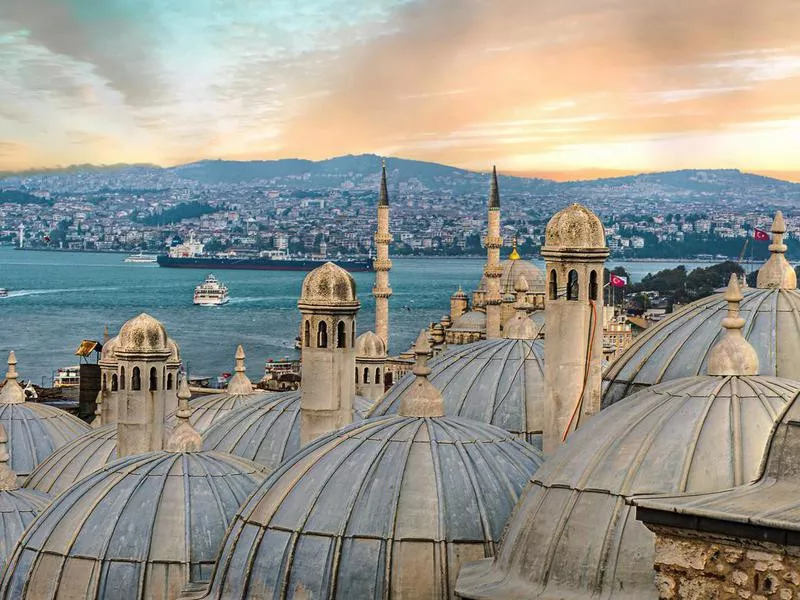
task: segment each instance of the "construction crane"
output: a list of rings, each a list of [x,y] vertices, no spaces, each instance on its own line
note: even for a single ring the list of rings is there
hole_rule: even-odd
[[[749,247],[750,239],[748,236],[745,240],[744,244],[740,253],[738,257],[737,264],[741,263],[748,248]]]

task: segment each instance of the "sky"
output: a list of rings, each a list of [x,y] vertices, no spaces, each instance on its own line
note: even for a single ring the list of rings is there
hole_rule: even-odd
[[[142,162],[170,165],[206,158],[246,160],[297,157],[316,159],[367,152],[433,161],[484,171],[492,163],[502,171],[567,179],[617,173],[693,168],[734,168],[800,180],[800,0],[0,0],[0,171],[92,163]]]

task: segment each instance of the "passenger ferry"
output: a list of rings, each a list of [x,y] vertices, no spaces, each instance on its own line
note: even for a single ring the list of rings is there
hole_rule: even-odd
[[[53,380],[53,387],[58,388],[63,388],[78,387],[80,383],[80,367],[77,365],[74,366],[64,367],[57,370]]]
[[[213,306],[222,305],[228,302],[228,288],[217,279],[213,274],[209,274],[204,282],[195,288],[193,301],[195,305],[200,305]]]
[[[0,298],[5,297],[7,297],[9,294],[8,290],[5,288],[0,288]]]
[[[124,260],[124,262],[129,263],[148,264],[152,264],[157,263],[157,255],[151,255],[140,253],[128,256]]]

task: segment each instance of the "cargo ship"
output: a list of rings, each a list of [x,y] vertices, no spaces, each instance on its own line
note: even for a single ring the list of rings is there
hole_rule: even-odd
[[[350,272],[365,272],[374,270],[371,258],[353,258],[293,257],[284,251],[276,250],[262,252],[257,256],[238,256],[232,252],[214,255],[204,254],[203,244],[195,240],[192,234],[187,242],[170,248],[168,255],[158,255],[157,262],[160,267],[175,268],[189,268],[204,269],[209,271],[224,269],[300,271],[310,271],[330,260]]]

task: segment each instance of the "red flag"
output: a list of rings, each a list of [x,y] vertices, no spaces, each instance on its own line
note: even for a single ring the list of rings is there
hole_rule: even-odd
[[[627,278],[610,273],[609,282],[612,287],[625,287],[627,284]]]
[[[754,239],[758,241],[770,241],[770,237],[769,233],[765,231],[755,227],[754,232]]]

